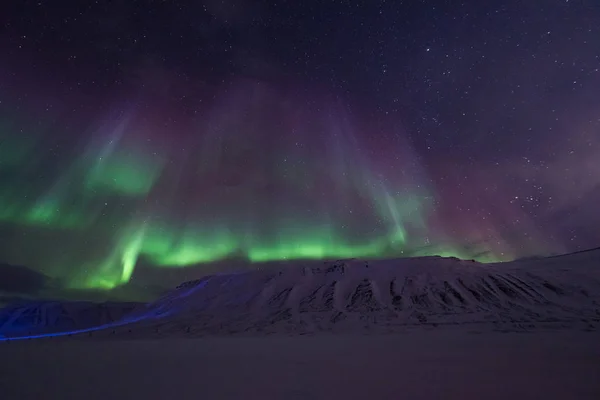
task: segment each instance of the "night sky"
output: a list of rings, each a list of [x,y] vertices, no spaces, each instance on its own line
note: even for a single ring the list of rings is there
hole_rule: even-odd
[[[497,1],[217,1],[74,1],[20,1],[3,3],[0,24],[0,262],[24,265],[72,289],[111,289],[127,284],[151,285],[177,273],[195,276],[228,260],[257,262],[301,259],[378,258],[426,255],[454,256],[488,262],[575,251],[600,245],[600,4],[597,0]]]

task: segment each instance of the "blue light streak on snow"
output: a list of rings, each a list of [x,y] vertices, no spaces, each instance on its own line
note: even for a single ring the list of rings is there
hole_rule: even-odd
[[[138,317],[140,318],[122,320],[115,322],[101,325],[94,327],[75,330],[41,334],[24,336],[10,337],[4,337],[0,336],[0,342],[7,342],[16,340],[39,339],[44,338],[59,337],[91,332],[98,331],[110,328],[120,327],[132,323],[138,322],[145,319],[149,318],[148,316]]]
[[[176,311],[171,307],[166,307],[170,304],[167,304],[151,310],[139,316],[126,317],[118,321],[93,327],[67,331],[40,334],[23,336],[7,337],[0,335],[0,342],[7,342],[19,340],[41,339],[44,338],[61,337],[79,334],[94,332],[112,328],[122,327],[130,324],[146,320],[157,319],[161,319],[171,315]],[[207,279],[197,284],[177,295],[176,298],[180,299],[189,296],[200,289],[206,286],[211,277],[208,277]]]

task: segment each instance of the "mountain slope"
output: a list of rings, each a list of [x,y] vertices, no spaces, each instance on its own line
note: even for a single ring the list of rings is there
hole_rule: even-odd
[[[32,303],[0,310],[0,336],[11,337],[66,332],[86,331],[86,337],[147,337],[285,333],[296,334],[327,332],[392,332],[420,326],[428,327],[470,325],[483,329],[508,329],[575,328],[595,330],[600,321],[600,249],[549,258],[521,260],[508,263],[484,264],[452,258],[428,257],[375,261],[348,260],[335,262],[300,262],[274,268],[266,265],[255,271],[208,276],[198,280],[185,283],[150,304],[65,302]]]
[[[435,257],[368,262],[356,260],[292,266],[277,271],[265,270],[236,274],[216,275],[183,284],[159,300],[140,309],[131,318],[140,321],[114,331],[138,335],[189,335],[251,333],[309,333],[322,331],[341,332],[372,331],[388,332],[414,325],[430,325],[486,324],[496,328],[509,327],[569,327],[575,325],[594,330],[600,318],[600,251],[553,258],[486,265],[470,261]]]
[[[84,329],[110,324],[120,320],[134,309],[137,303],[109,303],[77,302],[40,301],[20,303],[0,309],[0,336],[13,337],[54,333]]]

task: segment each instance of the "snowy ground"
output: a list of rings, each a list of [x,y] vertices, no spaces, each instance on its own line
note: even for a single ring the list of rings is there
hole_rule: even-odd
[[[94,305],[42,303],[15,307],[0,313],[0,399],[261,399],[512,399],[600,399],[600,249],[565,256],[487,265],[472,262],[431,257],[370,262],[357,260],[331,263],[301,263],[283,268],[214,276],[183,284],[154,302],[137,306],[120,317],[131,305]]]
[[[600,399],[600,336],[597,332],[478,333],[445,328],[432,330],[422,329],[402,334],[362,336],[358,335],[276,336],[267,337],[92,341],[57,339],[0,343],[0,399],[178,399],[380,399],[546,399]]]

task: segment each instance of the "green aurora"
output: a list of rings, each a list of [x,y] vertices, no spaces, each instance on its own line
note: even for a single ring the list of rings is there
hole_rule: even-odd
[[[455,243],[430,224],[434,215],[435,194],[418,181],[421,175],[409,150],[396,150],[396,164],[391,173],[377,172],[373,162],[359,151],[348,122],[333,124],[330,118],[313,118],[311,124],[294,127],[295,134],[304,130],[301,147],[298,138],[271,139],[272,124],[247,123],[249,103],[242,103],[240,112],[213,118],[212,125],[220,128],[199,127],[205,133],[195,142],[179,151],[144,139],[131,114],[100,126],[66,147],[69,151],[39,152],[48,145],[44,136],[16,135],[14,126],[4,123],[0,137],[0,173],[3,177],[0,195],[0,228],[9,238],[0,249],[5,261],[34,267],[49,276],[65,280],[71,288],[110,289],[129,283],[139,262],[158,268],[190,267],[230,259],[242,259],[254,263],[282,260],[310,260],[356,258],[380,258],[431,255],[455,256],[489,262],[510,258],[510,254],[492,251],[483,244],[465,247],[468,236]],[[312,139],[316,128],[326,140],[322,144]],[[253,137],[253,144],[243,138]]]

